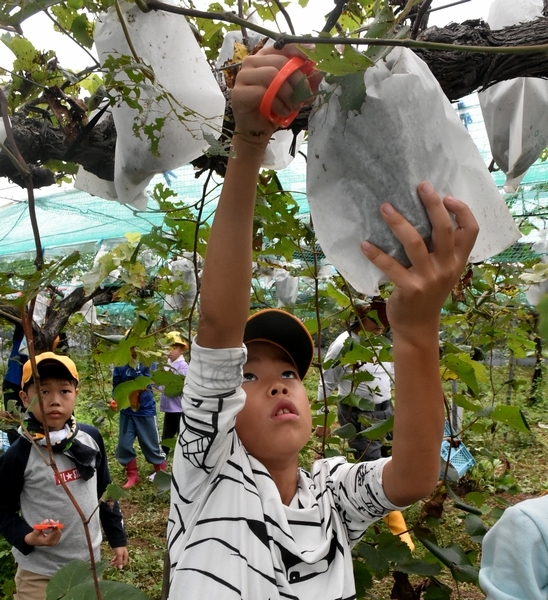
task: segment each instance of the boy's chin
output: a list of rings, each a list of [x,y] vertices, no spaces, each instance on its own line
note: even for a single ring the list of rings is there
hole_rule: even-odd
[[[59,431],[63,430],[66,422],[66,418],[65,420],[57,420],[53,421],[47,421],[47,423],[49,431]],[[43,421],[42,424],[43,426]]]

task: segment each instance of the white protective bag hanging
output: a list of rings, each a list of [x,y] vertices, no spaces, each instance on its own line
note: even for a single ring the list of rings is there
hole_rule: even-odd
[[[74,187],[90,194],[106,200],[117,200],[118,198],[114,182],[102,179],[90,172],[79,166],[74,182]],[[138,210],[146,210],[146,207],[144,194],[140,194],[132,203]]]
[[[359,113],[341,110],[338,98],[341,90],[324,83],[322,88],[332,92],[328,100],[319,99],[309,121],[307,176],[307,195],[316,236],[327,258],[358,292],[376,296],[379,284],[387,281],[386,276],[365,258],[360,249],[361,242],[367,240],[378,246],[404,264],[409,264],[405,251],[380,216],[380,205],[388,200],[415,226],[425,240],[429,240],[431,233],[430,222],[416,192],[417,184],[427,179],[441,196],[452,195],[469,204],[480,226],[480,232],[470,257],[471,261],[479,261],[497,254],[520,238],[520,233],[472,139],[426,64],[410,50],[397,47],[384,60],[364,72],[367,95]]]
[[[118,200],[115,183],[116,182],[103,179],[79,166],[74,182],[74,187],[97,197],[108,200]],[[144,205],[146,211],[146,206],[144,194],[141,194],[133,203],[139,209]],[[105,119],[110,117],[110,113],[107,109],[99,119],[97,125]],[[90,120],[96,115],[98,111],[93,111],[90,115]]]
[[[287,167],[293,160],[299,150],[304,138],[304,132],[299,132],[296,137],[295,142],[295,146],[291,153],[291,149],[295,136],[291,130],[279,130],[273,134],[265,151],[261,167],[265,169],[281,170]],[[231,31],[226,34],[222,44],[216,64],[217,69],[219,69],[223,83],[227,86],[227,79],[225,76],[225,70],[221,68],[226,66],[227,62],[232,60],[235,54],[236,44],[243,44],[243,39],[241,31]],[[253,48],[265,38],[261,35],[248,30],[248,44],[250,48]],[[266,45],[271,45],[274,40],[269,40]]]
[[[47,294],[40,292],[36,297],[33,314],[33,323],[41,327],[43,326],[46,321],[47,312],[51,302],[51,298]],[[19,354],[29,356],[28,342],[26,336],[24,336],[20,345]],[[26,307],[30,307],[30,302]]]
[[[285,268],[275,268],[275,281],[276,293],[278,300],[278,308],[294,305],[298,297],[299,287],[299,278],[291,275]]]
[[[143,13],[135,4],[122,3],[121,8],[127,30],[139,58],[153,69],[155,80],[154,87],[149,79],[141,85],[139,102],[143,109],[143,114],[122,101],[112,109],[117,132],[114,181],[118,202],[132,204],[141,210],[146,210],[145,188],[155,174],[169,171],[185,164],[200,156],[208,146],[205,133],[219,138],[225,107],[225,99],[209,66],[184,16],[158,11]],[[132,55],[115,9],[111,7],[107,12],[100,15],[96,24],[94,38],[101,63],[110,55],[116,58],[122,55]],[[138,118],[145,119],[145,125],[153,125],[157,119],[167,118],[160,132],[157,155],[151,152],[151,143],[141,129],[139,138],[132,129]],[[171,105],[166,99],[156,100],[162,91],[171,94]],[[131,83],[123,71],[116,77],[121,81]],[[176,4],[171,0],[165,0],[172,5]]]
[[[197,281],[194,263],[187,258],[183,257],[173,261],[168,266],[174,276],[169,278],[172,281],[177,280],[180,284],[179,291],[171,295],[166,295],[164,299],[164,310],[180,310],[191,307],[195,301],[197,293]]]
[[[529,167],[534,163],[542,151],[548,144],[548,81],[539,78],[519,77],[493,85],[478,95],[493,158],[498,166],[506,175],[505,191],[514,193]],[[543,0],[495,0],[491,5],[487,21],[492,30],[497,30],[512,25],[533,20],[542,16]]]
[[[292,162],[295,157],[291,152],[291,147],[295,138],[295,146],[293,151],[295,155],[299,150],[304,138],[304,132],[300,132],[295,136],[291,130],[279,130],[273,134],[266,148],[261,167],[265,169],[280,170],[284,169]]]
[[[101,321],[97,318],[97,310],[91,299],[82,306],[78,312],[79,314],[83,315],[86,322],[92,325],[102,325]],[[66,298],[72,293],[80,287],[82,287],[82,284],[78,277],[73,277],[70,283],[63,291],[64,298]]]

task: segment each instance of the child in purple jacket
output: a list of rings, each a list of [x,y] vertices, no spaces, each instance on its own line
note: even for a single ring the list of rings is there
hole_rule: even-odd
[[[162,435],[162,440],[170,439],[176,437],[180,430],[180,423],[182,412],[182,393],[177,396],[171,397],[166,395],[162,389],[160,400],[160,411],[164,412],[164,419]],[[188,371],[188,365],[183,355],[184,352],[188,349],[188,345],[177,332],[171,332],[166,335],[171,342],[170,349],[168,356],[168,365],[165,369],[181,375],[186,376]],[[162,445],[162,448],[167,457],[169,453],[169,447]]]

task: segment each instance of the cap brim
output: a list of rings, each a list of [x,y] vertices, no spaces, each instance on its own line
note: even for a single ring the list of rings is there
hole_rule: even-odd
[[[304,378],[312,362],[314,350],[314,344],[310,334],[301,321],[289,313],[278,309],[266,309],[253,314],[247,321],[244,333],[244,343],[249,343],[255,341],[264,341],[272,343],[280,347],[289,355],[298,371],[300,378]]]

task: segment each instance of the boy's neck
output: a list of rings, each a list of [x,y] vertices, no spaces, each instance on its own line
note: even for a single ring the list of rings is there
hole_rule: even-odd
[[[269,468],[266,464],[265,466],[277,487],[283,504],[287,506],[289,505],[297,492],[298,476],[298,459],[296,459],[286,466],[277,465],[273,468]]]

